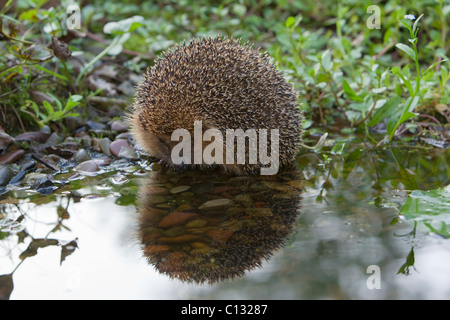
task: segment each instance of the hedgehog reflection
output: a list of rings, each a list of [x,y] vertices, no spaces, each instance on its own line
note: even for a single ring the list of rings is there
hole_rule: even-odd
[[[241,276],[247,271],[261,266],[263,260],[270,258],[274,251],[283,246],[286,238],[293,229],[293,224],[299,212],[301,188],[301,181],[296,171],[285,171],[273,176],[237,176],[220,175],[216,172],[206,172],[188,171],[180,173],[168,168],[162,168],[157,171],[153,171],[140,189],[139,226],[139,234],[143,248],[143,252],[149,263],[155,266],[158,271],[171,277],[185,281],[201,283],[212,283]]]

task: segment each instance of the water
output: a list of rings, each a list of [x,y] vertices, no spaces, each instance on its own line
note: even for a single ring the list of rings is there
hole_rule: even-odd
[[[43,196],[27,189],[12,190],[1,197],[0,273],[0,295],[15,299],[375,299],[450,299],[450,248],[446,226],[449,222],[445,204],[447,193],[441,189],[449,184],[450,150],[404,147],[368,150],[360,144],[345,147],[343,155],[310,153],[298,156],[297,169],[275,177],[235,177],[219,176],[214,173],[174,172],[146,162],[118,165],[98,175],[68,180],[72,173],[56,178],[71,182],[61,186],[49,196]],[[426,191],[424,199],[434,203],[429,208],[426,201],[414,202],[415,214],[404,204]]]

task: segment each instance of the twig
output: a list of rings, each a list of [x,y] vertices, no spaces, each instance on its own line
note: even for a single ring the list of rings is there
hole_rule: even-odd
[[[430,115],[424,114],[421,113],[420,116],[426,118],[430,119],[438,124],[439,127],[442,128],[442,126],[440,122],[434,117]]]
[[[150,60],[152,60],[155,58],[154,55],[142,53],[139,52],[126,49],[122,49],[122,52],[129,55],[138,56],[142,56]],[[92,39],[101,43],[105,43],[108,42],[99,36],[88,31],[87,30],[86,34],[88,37]]]
[[[376,95],[373,105],[371,109],[367,115],[362,119],[354,124],[354,126],[358,126],[362,123],[366,121],[372,114],[374,110],[378,99],[378,95]]]
[[[32,154],[31,157],[48,168],[54,171],[59,171],[59,169],[57,169],[40,158],[35,154]]]
[[[14,105],[11,104],[11,106],[19,122],[22,129],[22,132],[25,133],[26,131],[24,127],[23,123],[18,113],[17,112],[17,111],[14,106]]]
[[[383,48],[377,55],[373,56],[372,60],[377,60],[388,51],[394,46],[394,43],[390,43],[390,44]]]

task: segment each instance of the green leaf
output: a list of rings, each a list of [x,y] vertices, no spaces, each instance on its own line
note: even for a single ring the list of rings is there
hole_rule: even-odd
[[[140,16],[135,16],[130,18],[115,22],[110,22],[105,25],[103,29],[103,32],[107,34],[123,35],[125,33],[131,32],[144,25],[143,20],[144,22],[144,17]]]
[[[402,43],[398,43],[397,45],[396,43],[396,47],[407,54],[414,62],[416,59],[416,55],[413,49],[412,49],[408,46]]]
[[[418,24],[421,19],[424,15],[425,14],[421,14],[414,22],[412,29],[413,34],[416,36],[417,36],[418,28]]]
[[[411,34],[412,32],[412,30],[410,25],[405,21],[401,21],[401,22],[410,32]]]
[[[431,231],[436,232],[450,239],[450,233],[448,232],[450,225],[450,185],[446,186],[447,187],[427,191],[415,190],[413,191],[405,202],[400,211],[400,214],[404,216],[406,220],[410,220],[414,221],[423,222]],[[439,230],[432,226],[432,225],[441,224],[440,230]]]
[[[287,18],[285,22],[285,27],[289,28],[293,26],[295,22],[295,18],[291,16]]]
[[[350,86],[347,81],[347,80],[344,79],[343,84],[343,89],[347,96],[352,100],[358,102],[363,102],[364,100],[364,99],[357,95]]]
[[[449,61],[447,60],[441,60],[443,61],[438,61],[433,64],[429,67],[423,72],[421,72],[423,73],[419,76],[422,77],[430,71],[437,65],[444,62]]]
[[[333,64],[331,60],[331,54],[330,50],[326,50],[322,55],[322,65],[325,70],[326,71],[330,71]]]
[[[48,115],[50,115],[54,113],[54,109],[53,108],[49,102],[44,100],[43,103],[43,105]]]
[[[391,69],[392,73],[400,77],[403,82],[403,83],[407,88],[410,96],[413,96],[414,94],[414,92],[410,81],[406,79],[404,75],[402,74],[400,69],[397,67],[395,67]]]
[[[416,117],[418,114],[419,113],[415,113],[407,111],[408,112],[403,113],[402,116],[399,121],[399,125],[403,123],[412,118]]]
[[[394,113],[399,112],[399,108],[398,108],[401,98],[397,96],[393,96],[395,97],[390,98],[385,104],[378,109],[376,111],[372,117],[368,124],[370,128],[371,127],[377,124],[381,121],[387,118],[392,116]]]

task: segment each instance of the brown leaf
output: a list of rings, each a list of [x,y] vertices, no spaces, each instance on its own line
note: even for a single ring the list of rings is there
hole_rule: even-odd
[[[70,255],[78,248],[77,243],[78,239],[75,239],[64,245],[62,245],[61,255],[60,264]]]
[[[35,132],[27,132],[19,135],[15,137],[15,141],[34,141],[42,143],[46,142],[49,136],[50,135],[43,132],[37,131]]]
[[[66,60],[70,58],[72,53],[70,49],[68,48],[68,44],[64,42],[59,40],[55,37],[52,37],[52,48],[55,56],[62,60]]]
[[[5,275],[0,275],[0,300],[9,300],[11,294],[13,290],[14,285],[13,284],[12,274],[7,274]]]
[[[30,244],[26,250],[20,254],[19,259],[23,260],[26,258],[31,257],[37,254],[37,249],[42,248],[49,246],[55,245],[59,245],[59,241],[55,239],[34,239]]]

